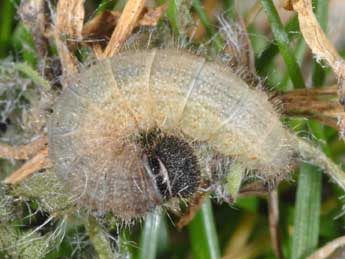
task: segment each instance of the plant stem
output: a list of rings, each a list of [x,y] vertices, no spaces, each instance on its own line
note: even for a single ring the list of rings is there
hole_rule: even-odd
[[[220,251],[219,244],[212,211],[212,207],[210,199],[207,199],[200,210],[188,226],[189,230],[191,244],[194,258],[203,259],[216,259],[220,258]]]
[[[141,239],[141,247],[140,252],[138,258],[141,259],[155,259],[156,257],[159,232],[159,227],[162,220],[162,218],[161,214],[159,210],[155,210],[155,211],[147,216],[145,222],[144,228],[142,232]]]

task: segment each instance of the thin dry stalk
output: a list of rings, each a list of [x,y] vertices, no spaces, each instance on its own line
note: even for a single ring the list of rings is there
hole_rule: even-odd
[[[326,245],[319,249],[314,253],[310,256],[305,259],[325,259],[327,258],[337,249],[345,246],[345,236],[338,238],[326,244]]]
[[[276,258],[281,259],[283,258],[283,255],[281,246],[281,242],[279,232],[279,203],[277,189],[275,189],[271,191],[270,190],[268,198],[269,212],[269,227],[274,254],[275,254]]]
[[[111,57],[120,50],[122,45],[131,33],[134,28],[143,9],[145,4],[145,0],[128,0],[128,1],[121,15],[117,25],[105,50],[103,54],[103,58]]]
[[[27,177],[40,170],[45,169],[52,167],[52,162],[49,160],[48,155],[48,147],[46,147],[38,153],[30,160],[25,163],[20,168],[15,171],[3,181],[8,184],[15,184],[21,181]]]
[[[322,123],[334,128],[342,132],[345,127],[340,119],[345,117],[345,113],[344,108],[337,100],[337,86],[331,86],[329,87],[295,90],[275,96],[280,100],[280,102],[282,105],[282,112],[287,115],[292,116],[300,116],[308,118],[317,120]]]
[[[32,143],[20,146],[12,146],[4,144],[0,144],[0,157],[5,159],[9,159],[26,160],[30,157],[35,154],[46,146],[48,142],[48,140],[46,136],[41,136],[32,142]]]
[[[260,2],[261,1],[256,1],[253,5],[247,12],[244,18],[244,22],[247,27],[252,24],[258,15],[262,10],[262,6]]]

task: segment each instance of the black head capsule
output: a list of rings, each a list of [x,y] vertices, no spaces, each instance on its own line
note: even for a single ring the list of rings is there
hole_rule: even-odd
[[[154,131],[147,134],[143,139],[144,150],[149,172],[154,178],[158,189],[164,200],[167,200],[174,197],[187,198],[197,191],[197,189],[200,183],[200,168],[197,157],[195,155],[191,146],[185,141],[174,136],[164,134],[159,131]]]

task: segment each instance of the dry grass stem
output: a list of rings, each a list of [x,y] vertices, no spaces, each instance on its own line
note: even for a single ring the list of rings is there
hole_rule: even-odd
[[[281,259],[283,258],[283,255],[281,246],[281,242],[279,232],[279,205],[278,194],[277,189],[273,189],[275,190],[270,191],[268,196],[269,214],[269,227],[274,254],[275,254],[276,258]]]
[[[76,41],[80,41],[82,38],[82,33],[84,17],[85,13],[84,8],[84,0],[77,0],[73,1],[63,0],[59,0],[57,6],[56,32],[61,36],[65,36],[66,42],[70,48],[75,45]]]
[[[262,10],[262,6],[260,2],[261,1],[256,1],[253,5],[247,12],[244,18],[244,22],[246,26],[248,26],[252,24],[255,20],[256,18]]]
[[[337,248],[344,247],[345,245],[345,236],[338,238],[326,244],[326,245],[319,249],[314,253],[310,256],[305,259],[327,259]]]
[[[322,123],[334,128],[342,132],[345,127],[340,124],[343,121],[340,119],[345,117],[345,113],[344,108],[337,100],[337,86],[330,86],[328,87],[320,88],[302,89],[294,90],[277,96],[281,103],[282,103],[283,113],[290,116],[303,116],[312,119],[316,119]]]
[[[45,38],[45,33],[47,25],[47,20],[44,13],[45,9],[45,0],[28,0],[26,1],[22,1],[19,8],[18,12],[24,25],[29,29],[33,37],[37,53],[42,57],[46,56],[48,48],[48,41],[46,37]]]
[[[95,54],[98,59],[102,58],[103,54],[103,47],[106,47],[106,44],[110,38],[119,21],[121,14],[120,12],[107,10],[96,16],[91,20],[84,25],[82,32],[84,43],[92,47]],[[159,20],[168,8],[168,4],[167,3],[154,9],[150,9],[144,13],[142,17],[136,22],[135,27],[142,26],[156,26]]]
[[[82,40],[82,30],[84,17],[85,13],[84,8],[84,0],[68,1],[70,0],[59,0],[57,6],[57,15],[54,36],[59,55],[62,65],[64,75],[67,76],[71,75],[77,72],[77,61],[75,57],[72,52],[76,42]]]
[[[46,146],[48,142],[48,140],[46,136],[41,136],[32,142],[32,143],[20,146],[13,146],[4,144],[0,144],[0,157],[4,159],[9,159],[26,160],[28,159]]]
[[[52,162],[49,160],[48,155],[48,147],[46,147],[38,153],[30,160],[23,164],[20,168],[15,171],[3,181],[8,184],[15,184],[21,181],[27,177],[40,170],[45,169],[52,167]]]
[[[121,46],[131,33],[134,28],[143,9],[145,4],[145,0],[128,0],[128,1],[121,15],[117,25],[105,50],[103,54],[103,58],[107,57],[111,57],[120,50]]]

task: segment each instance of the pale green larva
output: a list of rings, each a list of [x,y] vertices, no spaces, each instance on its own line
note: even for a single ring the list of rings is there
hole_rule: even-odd
[[[155,207],[163,204],[173,198],[182,198],[191,196],[198,188],[205,172],[209,172],[216,168],[231,170],[230,160],[243,165],[247,171],[252,171],[266,180],[276,179],[278,175],[287,175],[296,158],[309,159],[318,158],[315,163],[330,171],[337,181],[342,184],[342,172],[319,151],[296,137],[283,126],[275,109],[264,92],[251,88],[228,68],[183,51],[156,49],[122,53],[110,59],[103,60],[81,72],[74,85],[66,87],[56,105],[49,124],[49,155],[54,163],[57,173],[75,194],[80,204],[98,212],[110,212],[126,221],[144,215]]]

